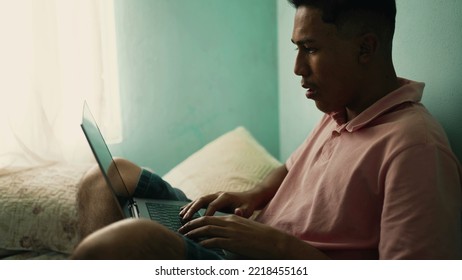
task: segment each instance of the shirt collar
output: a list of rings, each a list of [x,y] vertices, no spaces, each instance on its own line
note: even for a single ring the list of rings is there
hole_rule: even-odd
[[[402,78],[398,78],[398,80],[400,87],[394,91],[388,94],[379,100],[362,112],[356,117],[347,123],[346,110],[335,112],[329,114],[338,125],[336,130],[342,130],[344,127],[349,133],[360,129],[383,114],[400,105],[408,102],[417,103],[421,101],[425,84],[420,82],[413,81]]]

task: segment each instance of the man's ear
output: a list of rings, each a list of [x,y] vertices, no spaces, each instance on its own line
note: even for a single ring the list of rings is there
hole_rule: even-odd
[[[359,53],[359,62],[362,63],[367,63],[371,61],[371,60],[377,52],[378,48],[379,42],[377,35],[373,33],[366,33],[360,37],[359,48],[360,48]]]

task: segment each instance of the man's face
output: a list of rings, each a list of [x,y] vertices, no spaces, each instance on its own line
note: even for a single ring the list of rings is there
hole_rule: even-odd
[[[346,108],[353,109],[361,102],[360,91],[360,66],[358,61],[359,53],[358,40],[354,37],[348,38],[340,35],[336,25],[323,23],[321,10],[310,7],[301,6],[297,9],[295,17],[292,38],[293,43],[297,45],[297,56],[294,70],[295,74],[302,77],[302,87],[307,89],[306,96],[310,99],[314,100],[318,109],[326,113],[334,112]]]

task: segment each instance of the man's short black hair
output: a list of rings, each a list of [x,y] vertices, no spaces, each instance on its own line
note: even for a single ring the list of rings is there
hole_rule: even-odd
[[[343,23],[349,20],[350,16],[363,12],[372,15],[377,19],[382,19],[383,24],[384,23],[389,35],[391,36],[390,40],[393,36],[395,28],[396,6],[395,0],[288,0],[293,6],[297,8],[301,6],[309,6],[317,8],[322,11],[322,18],[324,22],[334,24],[338,27]]]

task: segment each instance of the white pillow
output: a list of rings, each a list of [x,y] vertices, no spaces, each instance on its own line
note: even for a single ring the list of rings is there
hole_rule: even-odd
[[[244,191],[252,188],[265,177],[272,170],[282,164],[264,149],[252,136],[244,127],[239,127],[223,135],[205,146],[182,162],[165,175],[163,178],[173,186],[183,190],[189,199],[195,199],[203,195],[217,192],[218,191]]]

